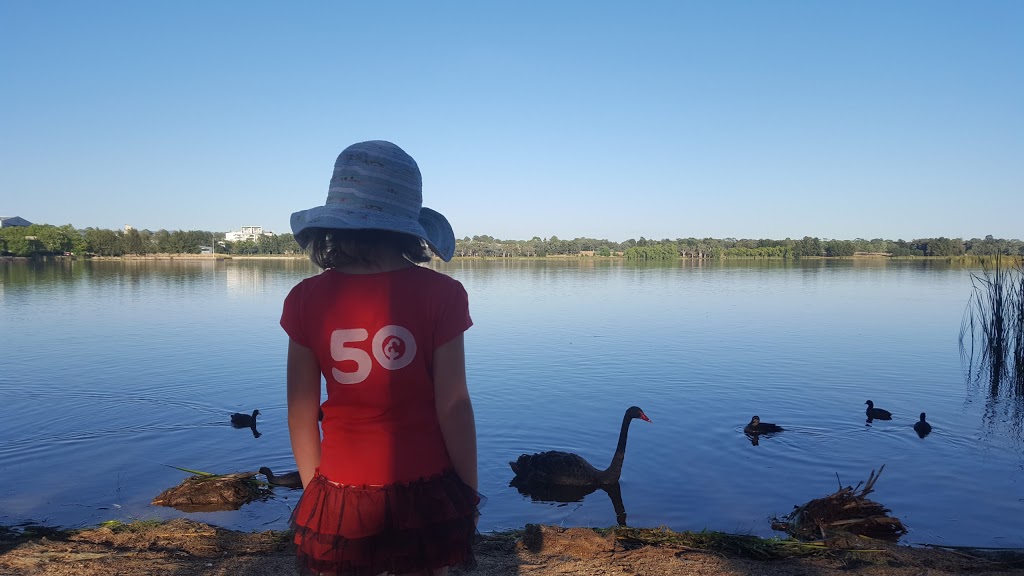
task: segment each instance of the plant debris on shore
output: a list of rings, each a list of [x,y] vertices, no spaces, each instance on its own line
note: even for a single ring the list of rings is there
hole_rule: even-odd
[[[889,509],[865,497],[874,490],[874,486],[884,468],[882,464],[877,473],[872,470],[867,481],[853,486],[840,487],[836,492],[826,497],[814,499],[801,506],[796,506],[793,511],[781,519],[773,519],[772,529],[783,531],[800,540],[825,540],[836,537],[838,532],[892,542],[896,542],[907,530],[899,519],[888,515]]]
[[[218,475],[206,473],[201,473],[188,477],[178,485],[165,490],[152,500],[152,505],[167,506],[186,512],[201,512],[234,510],[251,501],[267,496],[270,492],[263,483],[255,479],[256,472],[242,472],[230,474]]]

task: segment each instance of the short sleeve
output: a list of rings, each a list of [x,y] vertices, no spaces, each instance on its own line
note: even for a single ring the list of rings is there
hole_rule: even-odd
[[[304,331],[301,312],[302,308],[302,295],[304,291],[304,283],[298,283],[289,293],[284,301],[283,309],[280,324],[289,337],[297,343],[305,347],[309,347],[308,339]]]
[[[435,349],[450,341],[470,328],[473,324],[469,311],[468,294],[460,282],[452,279],[446,291],[447,295],[444,299],[436,325],[434,337]]]

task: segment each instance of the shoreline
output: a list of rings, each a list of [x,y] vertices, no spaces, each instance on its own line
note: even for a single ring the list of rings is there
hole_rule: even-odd
[[[1024,549],[992,549],[901,545],[848,535],[817,543],[708,532],[675,532],[662,528],[573,528],[528,524],[522,529],[478,535],[474,547],[476,568],[453,568],[451,575],[474,574],[489,576],[588,574],[672,576],[764,574],[774,576],[916,576],[926,573],[932,576],[1024,574]],[[65,530],[40,526],[0,527],[0,574],[108,576],[112,574],[243,574],[261,576],[298,574],[289,531],[241,532],[180,518],[166,521],[107,522],[97,527]]]

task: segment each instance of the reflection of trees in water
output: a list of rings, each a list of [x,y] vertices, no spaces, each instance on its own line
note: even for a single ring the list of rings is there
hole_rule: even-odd
[[[1021,260],[1015,258],[1011,267],[1006,267],[998,255],[990,263],[984,261],[981,275],[971,273],[972,290],[962,322],[959,337],[959,350],[968,385],[973,388],[985,384],[989,398],[1024,398],[1024,267]],[[1015,419],[1020,420],[1018,412]]]
[[[0,284],[12,290],[18,287],[23,287],[31,285],[59,284],[67,281],[73,277],[73,263],[69,260],[24,260],[4,261],[0,260]]]

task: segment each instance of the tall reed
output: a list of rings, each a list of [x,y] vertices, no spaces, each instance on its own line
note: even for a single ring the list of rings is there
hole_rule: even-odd
[[[1014,379],[1014,385],[1017,396],[1024,397],[1024,262],[1018,261],[1016,271],[1016,279],[1012,282],[1010,300],[1012,313],[1010,333],[1014,340],[1011,350],[1011,357],[1015,368]]]
[[[987,261],[982,261],[982,274],[971,273],[972,291],[961,325],[959,341],[961,358],[967,365],[968,374],[978,381],[987,377],[990,395],[997,396],[1004,391],[1003,384],[1008,384],[1012,395],[1024,397],[1024,264],[1017,258],[1012,267],[1006,267],[998,254],[992,260],[992,269]]]

